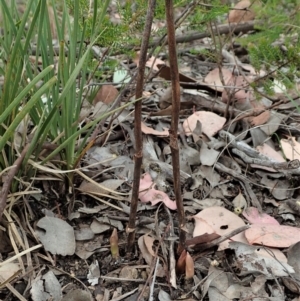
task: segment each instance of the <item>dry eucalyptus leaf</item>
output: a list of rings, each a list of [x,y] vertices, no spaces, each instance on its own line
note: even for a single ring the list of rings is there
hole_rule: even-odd
[[[102,233],[110,229],[112,227],[106,223],[100,222],[95,219],[94,219],[91,225],[90,226],[91,229],[93,233],[98,234]]]
[[[220,179],[220,175],[210,166],[206,166],[202,165],[199,170],[198,173],[202,175],[202,177],[206,179],[210,184],[213,188],[214,187],[218,184],[219,184]]]
[[[294,189],[289,188],[291,184],[289,180],[283,179],[274,179],[267,175],[264,175],[262,179],[261,180],[261,184],[265,185],[267,189],[268,189],[275,199],[280,200],[284,200],[293,196]]]
[[[279,225],[279,223],[276,219],[265,213],[260,213],[257,208],[253,207],[249,207],[243,212],[243,216],[252,224],[270,224]]]
[[[0,267],[0,283],[2,283],[4,282],[16,273],[20,268],[19,264],[18,263],[10,262],[11,263],[7,263],[1,266]]]
[[[271,161],[280,162],[286,162],[285,160],[280,153],[275,150],[274,148],[269,145],[265,143],[262,144],[264,145],[258,145],[256,148],[257,151],[262,154],[270,158]],[[255,164],[251,164],[251,167],[266,170],[272,172],[276,172],[276,170],[270,167]]]
[[[46,301],[50,300],[57,301],[61,301],[62,297],[61,285],[60,284],[52,271],[48,271],[45,275],[39,275],[33,280],[32,287],[30,291],[33,301]]]
[[[234,204],[234,209],[235,213],[239,214],[242,213],[243,209],[246,209],[247,207],[247,202],[245,198],[244,197],[241,192],[234,198],[234,200],[232,202],[233,206]]]
[[[300,159],[300,143],[296,141],[295,137],[290,137],[287,139],[281,139],[281,145],[284,153],[286,157],[290,160]]]
[[[89,267],[89,269],[87,277],[88,281],[90,285],[94,286],[98,284],[98,280],[100,276],[99,262],[96,259]]]
[[[110,166],[110,162],[118,157],[117,156],[109,147],[100,147],[96,146],[91,148],[87,151],[87,155],[85,161],[88,163],[86,164],[91,164],[100,163],[99,166],[103,165],[106,166]]]
[[[185,158],[186,162],[190,165],[198,165],[202,162],[200,162],[200,156],[199,151],[198,151],[194,148],[188,146],[188,145],[184,145],[180,147],[180,155]]]
[[[160,290],[158,296],[158,300],[161,301],[170,301],[172,300],[169,294],[161,289]]]
[[[74,229],[69,224],[62,220],[58,218],[52,217],[44,217],[38,221],[37,226],[41,228],[36,230],[37,235],[42,243],[45,249],[53,254],[66,255],[73,255],[75,252],[75,240]]]
[[[258,126],[264,124],[269,120],[270,116],[270,112],[271,111],[267,110],[257,116],[251,117],[250,116],[249,120],[252,126]]]
[[[124,180],[114,179],[109,179],[97,184],[100,184],[98,185],[85,181],[83,181],[78,189],[82,192],[85,193],[106,194],[110,194],[111,192],[109,191],[114,191],[121,186],[124,182]]]
[[[142,121],[141,125],[141,129],[144,134],[150,134],[160,137],[168,137],[169,135],[169,131],[170,130],[166,129],[163,131],[159,131],[149,127],[144,123]]]
[[[93,102],[94,105],[99,102],[102,102],[106,104],[110,104],[115,100],[119,93],[117,89],[112,85],[103,85],[99,90],[97,93]]]
[[[144,235],[138,238],[138,245],[142,255],[144,259],[149,266],[151,266],[153,258],[154,258],[153,253],[153,251],[149,251],[149,237],[150,236]],[[160,277],[165,277],[165,273],[163,268],[160,263],[158,266],[157,272],[157,276]],[[146,246],[145,239],[146,238],[148,245],[148,246]]]
[[[294,272],[292,267],[288,264],[286,258],[282,252],[276,249],[264,248],[257,246],[252,246],[245,244],[237,242],[230,242],[229,248],[235,250],[236,258],[238,264],[241,268],[240,275],[259,274],[264,274],[268,278],[273,279],[274,276],[280,277],[281,276],[286,276],[290,273]]]
[[[243,0],[239,2],[238,2],[230,12],[228,16],[228,22],[231,23],[238,23],[250,21],[255,19],[255,14],[251,8],[252,2],[249,0]]]
[[[151,56],[146,63],[146,67],[150,68],[154,67],[153,68],[154,71],[158,71],[159,69],[158,65],[162,64],[163,66],[165,63],[165,62],[158,58],[154,56]],[[135,62],[138,67],[139,65],[140,52],[139,50],[136,54],[134,60],[133,58],[133,62]]]
[[[77,241],[76,244],[76,249],[75,254],[80,258],[84,260],[88,259],[90,256],[94,254],[95,250],[99,248],[99,246],[93,250],[87,250],[87,248],[89,244],[88,242],[81,241]]]
[[[213,149],[209,148],[207,144],[203,141],[200,151],[200,160],[202,165],[209,166],[213,166],[215,163],[219,155],[219,152]]]
[[[90,292],[78,289],[74,289],[76,290],[70,290],[64,297],[61,301],[91,301],[93,300]]]
[[[95,234],[94,233],[89,226],[85,225],[86,226],[81,225],[83,226],[77,230],[75,230],[75,239],[78,240],[88,240],[93,239]]]
[[[129,266],[124,266],[121,270],[119,276],[120,278],[131,279],[137,279],[138,277],[138,270],[136,268]]]
[[[210,234],[214,233],[218,234],[222,236],[229,233],[238,228],[246,225],[243,220],[235,214],[228,210],[222,207],[211,207],[203,210],[194,216],[193,217],[195,220],[195,228],[193,233],[193,237],[205,234],[205,233]],[[239,241],[245,243],[247,243],[244,233],[240,233],[230,238],[234,241]],[[219,251],[228,247],[228,240],[219,245]]]
[[[89,208],[84,206],[85,207],[81,207],[77,210],[79,213],[90,214],[95,214],[107,208],[109,206],[107,205],[99,205],[95,206],[93,208]]]
[[[152,206],[156,205],[157,203],[162,202],[169,208],[173,210],[176,210],[177,206],[176,207],[176,202],[171,200],[167,194],[165,192],[157,190],[153,187],[155,185],[154,184],[151,177],[149,173],[143,174],[140,180],[139,199],[144,203],[151,202]]]
[[[295,271],[295,275],[298,280],[300,280],[300,242],[298,242],[290,248],[289,249],[287,253],[288,261],[289,264],[293,267]]]
[[[243,111],[254,108],[258,105],[257,101],[253,102],[254,98],[253,92],[251,88],[249,88],[249,84],[252,80],[251,78],[247,78],[243,76],[236,76],[232,75],[230,79],[226,84],[232,88],[230,88],[224,89],[222,95],[222,100],[224,103],[228,103],[230,101],[234,101],[234,106],[238,109],[242,111]]]
[[[204,80],[204,82],[208,84],[213,89],[214,89],[219,92],[223,92],[224,89],[220,76],[219,68],[216,68],[214,69],[208,73]],[[232,76],[232,72],[230,70],[223,68],[221,69],[222,73],[225,85]]]
[[[186,119],[183,123],[183,127],[186,135],[188,136],[192,135],[193,132],[197,125],[197,121],[200,121],[202,126],[202,132],[208,136],[210,137],[215,135],[219,130],[221,130],[227,120],[223,117],[221,117],[214,113],[205,111],[197,111]]]
[[[269,224],[253,224],[250,228],[245,231],[245,235],[247,239],[250,244],[257,244],[272,247],[284,248],[289,247],[294,244],[300,241],[300,229],[295,227],[279,225]]]
[[[277,112],[273,111],[271,111],[271,115],[269,119],[265,124],[260,127],[260,129],[268,135],[271,135],[277,131],[283,120],[287,118],[288,117],[284,114],[281,114]]]

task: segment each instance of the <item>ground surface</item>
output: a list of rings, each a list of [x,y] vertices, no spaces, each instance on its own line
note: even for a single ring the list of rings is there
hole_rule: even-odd
[[[213,51],[212,39],[206,38],[185,44],[178,44],[182,91],[179,141],[182,194],[186,217],[187,255],[178,265],[178,224],[174,199],[172,165],[168,132],[171,120],[171,95],[169,87],[169,71],[166,67],[158,74],[156,63],[150,74],[151,62],[148,67],[149,75],[145,88],[145,98],[143,102],[143,125],[144,159],[141,174],[140,202],[136,222],[136,242],[133,252],[126,252],[127,239],[126,230],[129,215],[134,161],[134,130],[133,105],[104,123],[98,134],[109,133],[88,150],[74,176],[75,184],[71,194],[63,195],[66,183],[62,180],[54,181],[46,171],[35,184],[40,192],[14,207],[14,224],[9,233],[2,231],[0,252],[5,263],[0,266],[2,274],[9,284],[0,291],[0,300],[62,300],[103,300],[264,300],[299,300],[300,290],[300,232],[299,177],[300,173],[299,154],[299,114],[297,109],[300,102],[297,86],[291,91],[282,89],[271,96],[260,94],[248,86],[259,76],[265,76],[264,70],[254,70],[247,56],[247,50],[234,43],[222,50],[222,66],[202,53],[203,49]],[[112,82],[110,86],[103,86],[89,112],[105,109],[114,101],[120,87]],[[128,74],[132,74],[137,62],[126,62]],[[134,84],[121,100],[124,104],[131,98]],[[22,256],[15,250],[19,247],[29,251]],[[8,265],[7,259],[16,254],[17,259]],[[161,52],[159,59],[166,63],[166,55]],[[112,237],[114,228],[118,234]],[[22,269],[28,273],[21,275]]]

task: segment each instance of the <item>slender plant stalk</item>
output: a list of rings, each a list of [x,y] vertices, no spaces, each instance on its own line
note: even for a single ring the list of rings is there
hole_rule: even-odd
[[[0,220],[1,222],[3,212],[4,212],[6,205],[7,196],[14,177],[16,175],[20,168],[23,160],[27,151],[28,151],[29,145],[28,143],[23,150],[19,158],[17,158],[14,164],[14,167],[11,168],[8,173],[6,179],[3,184],[0,197]]]
[[[180,254],[184,248],[186,239],[185,224],[186,224],[181,192],[180,177],[179,149],[178,144],[178,138],[177,138],[179,118],[180,104],[180,95],[179,74],[178,69],[176,48],[175,29],[174,23],[173,4],[173,0],[166,0],[166,14],[168,37],[169,60],[170,66],[170,75],[172,87],[172,116],[170,132],[170,145],[172,157],[172,161],[174,182],[174,191],[176,200],[177,210],[179,225],[179,240],[178,253]]]
[[[142,104],[142,100],[135,103],[135,133],[134,131],[135,139],[135,153],[134,157],[135,161],[134,173],[133,186],[132,196],[130,209],[129,222],[126,230],[128,234],[127,247],[127,251],[130,252],[133,250],[133,246],[135,241],[135,227],[136,215],[138,203],[141,169],[142,162],[143,156],[143,147],[141,125],[142,120],[141,116]],[[147,51],[149,43],[154,12],[156,0],[149,0],[148,3],[146,21],[144,29],[140,55],[136,89],[136,99],[142,99],[143,94],[144,80],[145,67],[147,59]]]

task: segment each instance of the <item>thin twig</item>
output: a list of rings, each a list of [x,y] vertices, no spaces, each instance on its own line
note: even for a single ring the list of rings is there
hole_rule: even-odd
[[[172,161],[174,182],[174,191],[176,200],[177,210],[179,225],[179,240],[178,253],[180,254],[184,248],[185,244],[186,235],[185,230],[185,214],[182,200],[180,180],[180,171],[179,154],[178,139],[177,135],[178,131],[179,116],[180,106],[180,100],[181,92],[180,94],[179,76],[177,58],[176,48],[175,31],[173,11],[173,0],[166,0],[166,15],[168,34],[169,62],[170,60],[170,74],[172,86],[172,116],[170,132],[170,145],[172,157]]]
[[[140,177],[143,155],[143,144],[141,126],[141,122],[142,100],[135,103],[135,153],[134,157],[135,161],[133,181],[132,197],[131,199],[129,221],[126,231],[128,233],[127,248],[127,252],[132,252],[135,239],[135,229],[136,215],[138,203],[139,190],[140,182]],[[148,4],[146,20],[143,36],[139,61],[139,66],[137,79],[136,94],[136,99],[142,99],[143,94],[144,80],[145,67],[147,59],[147,50],[149,42],[156,0],[149,0]]]

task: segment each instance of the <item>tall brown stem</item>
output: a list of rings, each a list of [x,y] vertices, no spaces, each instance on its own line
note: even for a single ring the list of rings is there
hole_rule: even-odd
[[[176,200],[177,210],[179,225],[179,242],[178,253],[181,253],[184,248],[185,244],[186,235],[185,228],[186,221],[185,220],[185,214],[183,206],[181,191],[180,178],[180,174],[179,151],[177,134],[178,132],[179,115],[180,107],[180,95],[179,74],[178,69],[176,48],[175,29],[174,23],[173,4],[173,0],[166,0],[166,14],[168,37],[169,58],[170,66],[170,75],[172,87],[172,116],[170,134],[170,145],[172,157],[172,161],[174,181],[174,191]]]
[[[131,202],[130,210],[129,221],[126,231],[128,235],[127,246],[127,251],[130,252],[132,251],[135,239],[135,225],[138,202],[139,189],[142,160],[143,158],[143,147],[141,125],[141,116],[142,102],[141,100],[135,103],[135,129],[134,133],[135,137],[135,153],[134,157],[135,161],[134,171],[133,186]],[[144,79],[145,67],[147,59],[147,50],[149,43],[154,12],[156,0],[149,0],[148,4],[146,20],[143,36],[140,54],[136,90],[136,99],[142,99],[143,93]]]

